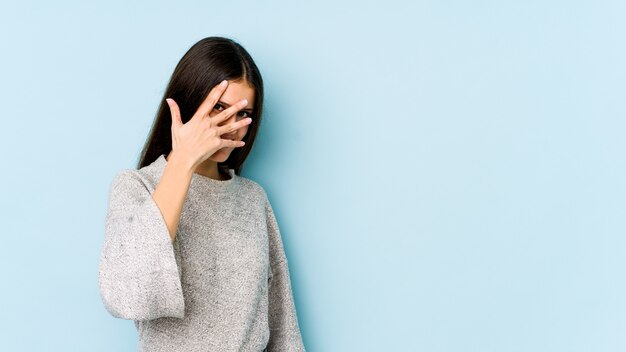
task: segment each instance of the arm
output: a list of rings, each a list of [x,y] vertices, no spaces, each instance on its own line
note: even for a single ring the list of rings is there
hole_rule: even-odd
[[[269,240],[270,262],[269,299],[269,318],[270,338],[267,347],[267,352],[288,351],[305,351],[298,323],[291,286],[287,259],[284,250],[280,232],[276,219],[269,201],[266,201],[266,215]]]
[[[176,260],[170,232],[159,207],[135,170],[125,170],[117,174],[111,185],[108,209],[105,222],[105,237],[99,264],[99,290],[106,309],[115,317],[136,320],[148,320],[167,316],[180,318],[184,317],[184,300],[179,270]]]
[[[177,153],[173,151],[160,179],[159,183],[152,195],[155,202],[157,204],[166,223],[172,242],[175,241],[176,232],[179,222],[182,210],[188,191],[191,181],[193,170],[192,164],[185,158],[179,157]]]

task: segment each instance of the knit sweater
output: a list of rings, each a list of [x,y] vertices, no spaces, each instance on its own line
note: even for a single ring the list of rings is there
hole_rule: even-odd
[[[139,336],[138,351],[163,352],[186,351],[304,351],[292,294],[288,264],[276,219],[266,193],[258,183],[229,171],[230,180],[216,180],[194,172],[183,207],[175,239],[172,241],[162,214],[151,195],[154,191],[168,162],[163,154],[143,168],[120,170],[111,183],[105,225],[105,236],[99,263],[98,285],[101,298],[107,311],[115,317],[134,321]]]

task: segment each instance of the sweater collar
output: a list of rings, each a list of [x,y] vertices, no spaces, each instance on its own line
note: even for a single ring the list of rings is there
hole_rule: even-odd
[[[196,189],[203,192],[225,193],[235,191],[240,181],[240,176],[236,175],[233,168],[227,170],[231,178],[227,180],[218,180],[210,178],[210,177],[193,172],[190,187],[190,189]],[[158,172],[160,178],[168,162],[164,154],[161,154],[152,164]]]

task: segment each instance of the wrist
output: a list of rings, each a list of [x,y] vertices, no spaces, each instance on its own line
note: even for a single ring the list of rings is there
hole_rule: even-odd
[[[173,166],[173,168],[181,172],[191,175],[194,171],[196,166],[194,162],[191,158],[184,154],[173,150],[168,156],[167,160],[167,164]]]

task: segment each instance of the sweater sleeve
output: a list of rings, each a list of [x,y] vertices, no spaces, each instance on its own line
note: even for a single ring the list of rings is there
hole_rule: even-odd
[[[265,204],[267,226],[269,239],[270,272],[268,300],[269,298],[269,320],[270,336],[267,348],[267,352],[290,351],[305,351],[298,323],[291,286],[287,259],[285,254],[280,232],[274,213],[268,200]]]
[[[111,184],[108,208],[105,223],[105,236],[99,263],[98,281],[101,298],[107,311],[116,318],[138,320],[149,320],[161,317],[184,318],[184,302],[179,267],[176,261],[173,244],[163,217],[149,190],[145,185],[137,171],[128,169],[118,173]]]

